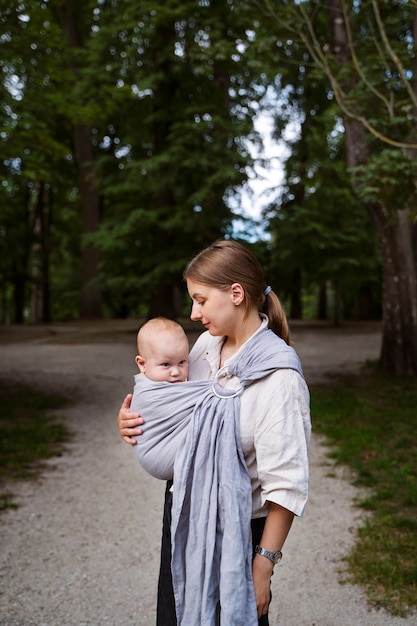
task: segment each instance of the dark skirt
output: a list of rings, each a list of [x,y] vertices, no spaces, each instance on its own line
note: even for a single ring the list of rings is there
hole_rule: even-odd
[[[170,490],[173,482],[169,481],[166,488],[163,518],[160,571],[159,575],[158,590],[157,613],[157,626],[177,626],[172,580],[171,567],[171,531],[170,533],[171,520],[172,494]],[[258,518],[252,520],[251,524],[252,528],[252,542],[253,548],[260,543],[265,523],[265,518]],[[264,614],[259,620],[259,626],[269,626],[268,614]]]

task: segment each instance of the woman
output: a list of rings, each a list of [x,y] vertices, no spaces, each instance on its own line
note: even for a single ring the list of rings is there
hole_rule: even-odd
[[[252,489],[252,542],[254,549],[252,572],[259,625],[267,626],[270,597],[270,581],[275,563],[280,559],[281,551],[295,515],[302,515],[307,500],[308,484],[308,454],[310,435],[309,392],[302,374],[294,369],[286,368],[277,370],[242,390],[240,408],[240,434],[242,447]],[[218,370],[233,361],[241,348],[257,333],[268,327],[289,345],[289,333],[286,318],[278,298],[266,284],[261,266],[256,258],[246,248],[235,242],[228,240],[216,242],[198,254],[186,267],[184,275],[192,302],[191,320],[202,322],[207,331],[198,338],[190,354],[190,380],[214,378]],[[158,626],[173,626],[177,624],[172,590],[171,569],[171,492],[168,484],[165,504],[158,600]],[[129,412],[130,396],[127,396],[117,417],[120,434],[127,443],[137,443],[133,436],[141,434],[142,418]]]

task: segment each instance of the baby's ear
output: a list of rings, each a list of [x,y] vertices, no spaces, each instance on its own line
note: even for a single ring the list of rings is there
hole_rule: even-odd
[[[145,373],[145,362],[143,358],[139,355],[138,354],[135,358],[135,361],[139,368],[141,372],[141,373]]]

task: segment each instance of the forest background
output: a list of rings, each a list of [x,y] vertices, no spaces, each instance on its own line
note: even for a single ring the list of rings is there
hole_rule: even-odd
[[[236,237],[261,257],[268,281],[283,300],[291,319],[382,319],[381,367],[396,374],[417,375],[417,205],[416,201],[417,95],[417,1],[300,1],[168,0],[164,2],[117,0],[1,1],[0,21],[1,112],[0,123],[0,317],[2,323],[47,322],[55,320],[143,317],[161,314],[173,317],[184,315],[189,307],[181,277],[185,264],[198,250],[220,237]],[[281,180],[271,187],[260,225],[242,212],[241,194],[259,166],[268,167],[268,160],[262,157],[262,138],[254,128],[260,114],[273,120],[273,138],[288,148]]]

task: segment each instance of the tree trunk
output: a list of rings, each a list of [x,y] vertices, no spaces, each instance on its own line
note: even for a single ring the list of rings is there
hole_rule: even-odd
[[[51,322],[50,281],[50,233],[52,217],[53,197],[52,185],[49,185],[43,213],[42,214],[42,238],[41,257],[42,279],[42,322],[47,323]]]
[[[95,184],[94,158],[89,128],[81,122],[74,125],[75,158],[77,167],[82,220],[82,237],[96,231],[100,223],[100,207],[99,196]],[[80,314],[83,319],[102,318],[102,299],[100,289],[96,281],[99,273],[98,263],[99,259],[99,253],[96,247],[89,243],[84,245],[82,241],[82,264]],[[83,37],[74,12],[74,5],[71,1],[58,8],[62,28],[65,34],[70,49],[83,48]],[[79,70],[74,61],[71,61],[71,70],[73,71],[75,80],[77,80]]]
[[[172,319],[177,319],[181,313],[181,296],[177,286],[170,284],[160,285],[156,293],[152,298],[147,317],[149,319],[160,316],[163,316]]]
[[[42,218],[44,199],[45,183],[42,181],[37,184],[37,193],[36,204],[34,210],[33,222],[34,238],[31,253],[31,276],[32,280],[31,291],[31,321],[38,324],[42,318],[42,269],[41,265],[42,249],[42,232],[43,222]]]
[[[100,224],[100,204],[98,194],[95,187],[95,180],[93,164],[93,154],[89,130],[84,124],[78,124],[74,130],[75,152],[78,169],[78,175],[82,220],[82,236],[95,232]],[[95,281],[98,277],[99,251],[90,243],[82,244],[82,281],[80,311],[81,318],[87,319],[102,318],[102,305],[101,292],[98,285]]]
[[[290,319],[302,319],[303,315],[302,296],[301,298],[302,290],[302,285],[301,272],[298,268],[292,272],[291,292],[290,311]]]
[[[382,314],[382,340],[380,358],[380,364],[383,369],[398,375],[417,375],[417,250],[413,245],[414,229],[407,210],[400,207],[398,211],[391,211],[380,203],[365,206],[374,223],[381,248],[383,273]],[[344,117],[346,151],[348,168],[367,163],[369,153],[367,131],[361,123]],[[342,7],[342,0],[330,0],[328,5],[332,36],[333,53],[342,66],[350,59],[350,55]]]
[[[371,285],[372,284],[368,283],[361,286],[356,295],[355,301],[352,314],[353,319],[360,320],[375,319],[376,313],[372,291]]]
[[[24,206],[25,210],[24,224],[22,226],[23,236],[20,236],[19,241],[18,251],[13,268],[13,276],[12,280],[13,288],[13,322],[17,324],[23,324],[25,317],[25,308],[27,304],[27,286],[29,271],[30,254],[32,245],[33,235],[33,221],[31,218],[30,204],[31,200],[31,193],[27,185],[26,189]]]
[[[341,320],[341,304],[340,291],[338,283],[334,280],[333,285],[333,296],[334,300],[333,307],[333,323],[336,327],[340,326]]]
[[[397,211],[396,216],[391,215],[389,211],[385,210],[380,206],[369,206],[368,209],[376,227],[382,251],[383,274],[382,325],[382,341],[380,363],[384,369],[399,375],[413,375],[417,373],[417,278],[415,256],[412,243],[412,224],[406,209]]]
[[[26,277],[20,273],[16,273],[14,277],[13,284],[13,292],[14,314],[14,320],[13,320],[15,324],[23,324],[24,320],[25,297],[26,285]]]
[[[325,283],[320,285],[318,293],[317,318],[320,320],[327,320],[327,284]]]
[[[36,205],[33,220],[33,227],[35,238],[32,246],[31,257],[32,294],[31,303],[31,318],[33,323],[47,323],[51,321],[50,316],[50,287],[49,283],[50,231],[50,226],[52,206],[52,187],[41,181],[38,185]]]

